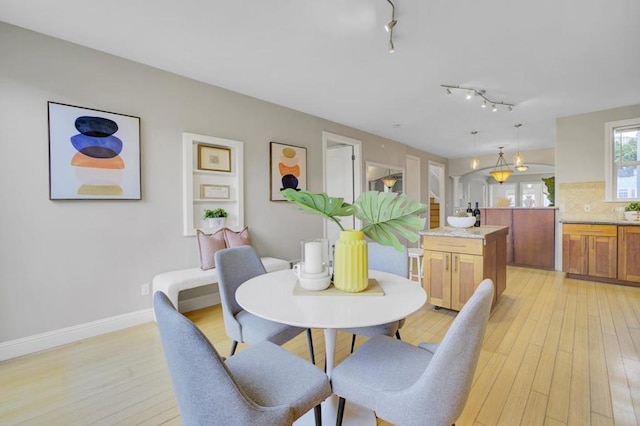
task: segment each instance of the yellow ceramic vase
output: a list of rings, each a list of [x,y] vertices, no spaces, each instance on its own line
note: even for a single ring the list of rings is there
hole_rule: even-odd
[[[334,264],[334,286],[338,289],[347,292],[358,292],[366,290],[368,285],[368,260],[367,245],[362,231],[350,230],[340,231],[340,236],[335,245]]]

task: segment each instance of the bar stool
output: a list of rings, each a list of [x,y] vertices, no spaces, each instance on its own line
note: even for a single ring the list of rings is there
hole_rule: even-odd
[[[408,248],[409,264],[409,279],[417,278],[419,283],[422,283],[423,273],[423,262],[424,250],[421,248]],[[417,273],[414,273],[414,262],[417,263]]]

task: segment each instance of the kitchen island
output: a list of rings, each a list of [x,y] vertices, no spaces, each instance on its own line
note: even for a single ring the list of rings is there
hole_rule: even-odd
[[[507,264],[553,270],[555,266],[555,240],[556,216],[557,208],[553,207],[490,207],[481,209],[482,225],[497,225],[509,227],[509,234],[507,238]]]
[[[490,278],[494,283],[495,288],[494,303],[506,287],[507,241],[509,226],[482,226],[461,229],[461,228],[444,227],[422,231],[424,253],[423,262],[423,285],[428,294],[428,302],[437,308],[442,307],[459,311],[473,293],[481,281],[486,278]]]

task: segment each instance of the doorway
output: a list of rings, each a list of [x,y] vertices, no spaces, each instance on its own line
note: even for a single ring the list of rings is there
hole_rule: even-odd
[[[327,132],[323,132],[324,191],[331,197],[342,197],[346,203],[353,203],[358,195],[362,192],[362,176],[361,141],[348,137]],[[324,235],[329,241],[330,246],[334,245],[338,238],[340,229],[333,221],[324,220]],[[359,229],[361,222],[352,215],[339,220],[344,229]]]
[[[429,171],[427,184],[429,189],[429,203],[430,209],[429,229],[437,228],[444,224],[445,212],[446,207],[444,203],[445,197],[445,171],[444,164],[433,161],[429,161]]]

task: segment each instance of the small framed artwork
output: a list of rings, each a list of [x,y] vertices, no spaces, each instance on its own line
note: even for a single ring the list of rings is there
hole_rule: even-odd
[[[200,170],[223,172],[231,172],[231,151],[229,148],[200,144],[198,144],[198,159],[197,168]]]
[[[200,195],[201,199],[230,199],[230,185],[220,185],[200,184]]]
[[[52,102],[48,102],[49,148],[49,199],[54,200],[141,200],[140,118],[127,115]]]
[[[298,191],[307,189],[307,183],[306,179],[307,171],[307,165],[306,148],[274,142],[270,142],[270,201],[285,201],[285,198],[281,195],[280,191],[287,188],[291,188]]]

